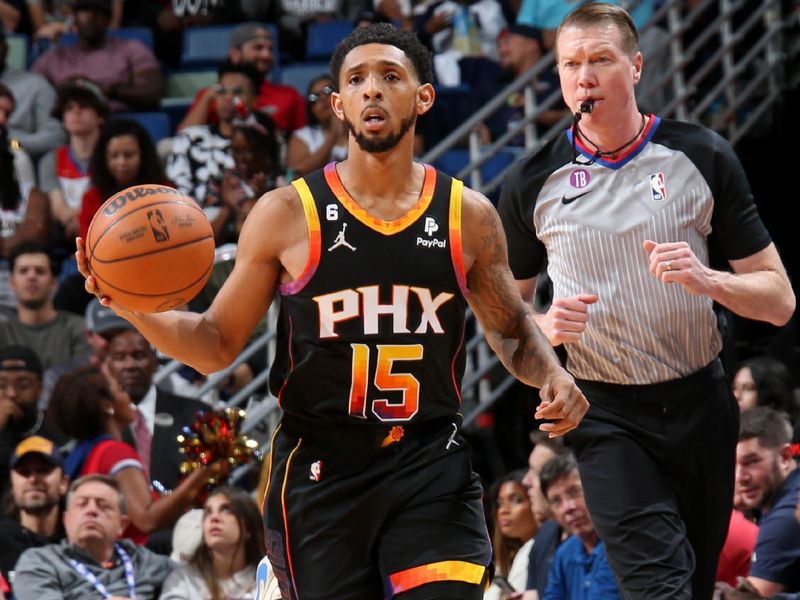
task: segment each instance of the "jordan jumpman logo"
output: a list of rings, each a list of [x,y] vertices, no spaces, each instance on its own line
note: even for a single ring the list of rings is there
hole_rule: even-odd
[[[328,248],[329,252],[341,246],[344,246],[352,251],[356,251],[356,248],[350,244],[345,240],[345,231],[347,227],[347,223],[343,223],[343,226],[341,230],[337,235],[332,246]]]

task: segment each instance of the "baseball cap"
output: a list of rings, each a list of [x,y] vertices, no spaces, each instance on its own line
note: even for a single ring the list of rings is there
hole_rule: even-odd
[[[93,8],[105,12],[109,15],[112,13],[111,0],[73,0],[72,5],[73,10],[85,8]]]
[[[272,40],[272,33],[268,26],[262,23],[256,22],[246,22],[239,25],[232,30],[229,40],[229,48],[234,48],[239,49],[247,42],[257,39],[263,39]]]
[[[528,25],[515,23],[509,25],[501,31],[500,36],[501,37],[507,34],[511,33],[536,40],[541,44],[542,42],[542,33],[539,28]]]
[[[41,436],[32,436],[25,439],[17,445],[11,458],[10,467],[13,470],[21,459],[25,456],[32,453],[38,454],[42,456],[53,465],[62,469],[64,468],[64,464],[62,455],[55,443]]]
[[[42,363],[35,351],[28,347],[19,345],[7,345],[0,347],[0,371],[30,371],[41,375],[43,372]]]
[[[93,298],[87,305],[85,312],[85,321],[86,329],[94,333],[101,334],[114,329],[133,329],[133,327],[128,321],[117,315],[109,308],[102,305],[98,298]]]

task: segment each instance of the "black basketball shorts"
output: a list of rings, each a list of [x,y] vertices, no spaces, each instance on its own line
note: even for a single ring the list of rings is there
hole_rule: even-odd
[[[466,441],[457,434],[455,425],[448,423],[423,433],[418,431],[390,438],[398,429],[389,427],[365,438],[301,435],[285,421],[274,436],[269,481],[264,510],[269,558],[286,600],[378,600],[383,598],[422,599],[482,599],[491,557],[491,546],[482,507],[482,489],[477,475],[473,473]],[[384,432],[392,442],[384,447],[369,440],[384,440]]]

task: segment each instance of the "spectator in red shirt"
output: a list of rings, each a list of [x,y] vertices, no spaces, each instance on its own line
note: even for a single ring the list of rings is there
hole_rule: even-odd
[[[306,112],[304,100],[298,91],[290,86],[274,84],[267,79],[273,67],[273,42],[271,30],[265,25],[254,22],[247,22],[238,26],[232,31],[229,44],[229,61],[234,64],[249,63],[256,67],[263,79],[256,103],[256,108],[270,116],[281,130],[291,132],[306,125]],[[199,91],[182,122],[177,126],[178,132],[192,125],[215,124],[218,120],[212,85]]]
[[[716,582],[724,582],[732,586],[736,586],[739,577],[745,577],[749,574],[758,534],[758,526],[747,519],[741,511],[734,509],[732,513],[727,537],[721,553],[716,576]]]

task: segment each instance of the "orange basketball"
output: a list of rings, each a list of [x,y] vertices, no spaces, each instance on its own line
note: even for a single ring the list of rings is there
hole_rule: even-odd
[[[185,304],[195,297],[210,277],[214,261],[214,234],[206,215],[197,203],[177,190],[168,186],[147,184],[130,187],[109,198],[100,208],[91,222],[86,238],[86,253],[89,267],[96,280],[100,292],[129,310],[145,312],[160,312]]]

